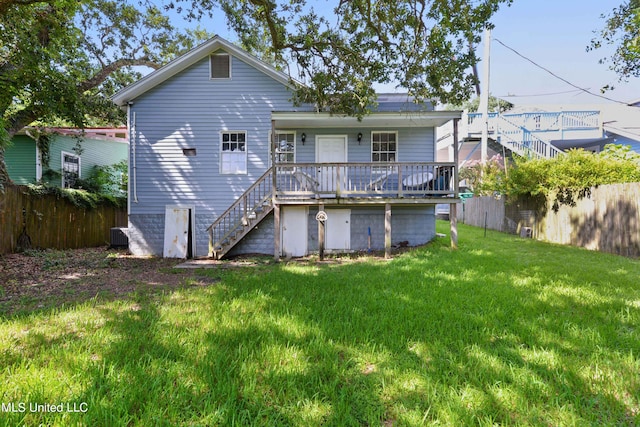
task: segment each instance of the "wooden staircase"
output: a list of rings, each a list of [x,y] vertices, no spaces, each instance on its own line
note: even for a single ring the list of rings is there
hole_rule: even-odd
[[[209,236],[209,256],[215,259],[221,259],[273,210],[272,198],[273,194],[273,168],[270,168],[257,180],[221,215],[207,229]]]
[[[528,129],[513,122],[503,115],[496,115],[494,119],[498,121],[494,126],[500,130],[497,142],[513,152],[525,157],[544,158],[552,158],[565,153],[553,145],[550,141],[542,139],[535,135]]]

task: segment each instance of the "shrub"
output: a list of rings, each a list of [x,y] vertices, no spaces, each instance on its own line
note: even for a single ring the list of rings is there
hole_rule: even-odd
[[[535,197],[541,195],[548,199],[554,197],[554,210],[562,204],[575,205],[575,201],[590,194],[590,189],[599,185],[634,182],[640,182],[640,155],[631,151],[629,147],[607,145],[601,153],[594,153],[579,149],[571,149],[564,155],[551,159],[531,159],[515,156],[510,166],[502,176],[497,170],[494,174],[485,174],[479,187],[485,195],[492,190],[511,197],[530,196]]]
[[[503,158],[498,154],[489,159],[484,165],[479,161],[475,160],[468,163],[460,169],[460,179],[465,180],[467,185],[474,193],[482,195],[487,194],[492,194],[496,192],[501,192],[504,185],[505,177],[505,163]]]
[[[110,205],[118,207],[126,207],[126,197],[115,197],[110,195],[94,193],[80,189],[65,189],[45,183],[38,184],[28,184],[26,187],[28,194],[42,197],[48,195],[53,195],[60,199],[66,200],[75,206],[87,209],[93,209],[100,205]]]
[[[77,188],[84,189],[91,192],[113,197],[126,197],[127,193],[127,173],[128,167],[126,159],[109,166],[94,166],[90,176],[86,179],[78,179],[75,186]]]

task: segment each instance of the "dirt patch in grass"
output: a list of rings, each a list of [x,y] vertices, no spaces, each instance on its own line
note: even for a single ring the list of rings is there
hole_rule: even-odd
[[[94,298],[111,299],[137,293],[151,293],[191,286],[209,286],[218,282],[215,270],[231,268],[266,267],[274,263],[272,256],[254,254],[240,256],[224,261],[205,260],[207,274],[199,268],[183,269],[174,268],[184,260],[153,257],[135,257],[125,251],[101,247],[72,250],[30,250],[23,253],[0,255],[0,317],[83,302]],[[317,254],[301,258],[281,259],[282,264],[291,262],[305,264],[339,264],[384,259],[384,251],[373,251],[344,254],[328,254],[323,261],[319,261]],[[406,247],[394,248],[394,257],[412,248]]]
[[[124,251],[112,250],[101,247],[93,248],[61,251],[57,250],[31,251],[0,256],[0,316],[81,302],[93,298],[114,298],[140,291],[148,292],[160,291],[188,286],[206,286],[215,283],[218,279],[200,274],[197,270],[178,270],[173,268],[182,260],[173,259],[133,257]]]

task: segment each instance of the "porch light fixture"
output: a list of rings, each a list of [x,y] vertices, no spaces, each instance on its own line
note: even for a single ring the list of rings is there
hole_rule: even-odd
[[[306,133],[302,133],[301,136],[301,141],[304,146],[306,139]]]
[[[358,133],[357,138],[358,143],[360,146],[363,136],[363,135],[360,131],[360,133]]]

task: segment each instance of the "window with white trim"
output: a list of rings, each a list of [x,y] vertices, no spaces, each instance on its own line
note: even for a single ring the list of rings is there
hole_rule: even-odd
[[[227,53],[218,53],[210,55],[210,79],[229,79],[231,76],[231,56]]]
[[[276,137],[275,146],[276,144],[275,159],[276,163],[295,163],[295,158],[296,145],[295,141],[296,133],[293,131],[276,131]],[[269,147],[271,148],[271,139],[270,139]],[[271,161],[271,150],[269,152]]]
[[[397,158],[397,132],[390,132],[372,131],[372,152],[371,156],[372,162],[395,162]]]
[[[74,188],[78,179],[80,178],[81,171],[80,164],[80,157],[74,154],[66,152],[62,152],[61,155],[62,186],[62,188]]]
[[[220,160],[220,174],[243,174],[247,173],[247,153],[246,142],[247,136],[246,131],[221,131]]]

